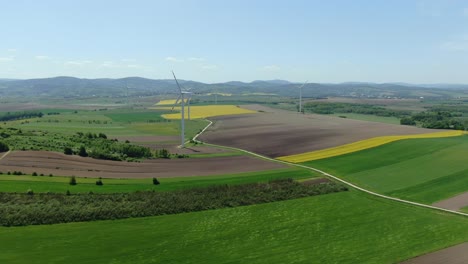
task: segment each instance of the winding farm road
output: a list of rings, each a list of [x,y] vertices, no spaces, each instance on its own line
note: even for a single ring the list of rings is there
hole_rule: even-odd
[[[193,138],[193,140],[210,146],[221,147],[228,149],[240,151],[259,158],[270,161],[307,169],[318,172],[325,176],[333,179],[360,191],[364,192],[377,197],[402,203],[444,212],[464,216],[468,216],[468,214],[449,209],[423,204],[376,193],[353,184],[338,177],[313,167],[288,162],[267,157],[253,152],[238,148],[230,147],[207,143],[197,140],[198,136],[207,130],[213,123],[212,121],[208,120],[209,124]],[[468,244],[467,242],[457,245],[414,258],[402,263],[413,263],[417,264],[421,263],[433,263],[431,264],[448,263],[457,264],[466,263],[467,258],[466,249],[468,248]]]
[[[468,216],[467,213],[460,212],[452,210],[429,205],[424,204],[401,199],[377,193],[360,187],[350,182],[344,180],[338,177],[331,174],[315,168],[301,164],[297,164],[276,159],[268,157],[246,150],[238,148],[219,145],[207,143],[197,140],[197,138],[211,126],[213,122],[207,119],[209,122],[209,124],[193,138],[193,140],[204,144],[209,146],[220,147],[224,148],[238,151],[266,160],[306,169],[312,170],[342,183],[360,191],[385,199],[412,205],[449,213],[464,216]]]

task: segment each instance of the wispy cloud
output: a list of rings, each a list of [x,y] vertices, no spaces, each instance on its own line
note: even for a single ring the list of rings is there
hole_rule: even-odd
[[[218,68],[218,66],[216,65],[203,65],[200,67],[204,70],[217,70]]]
[[[142,68],[142,66],[140,65],[134,64],[130,64],[126,66],[129,68]]]
[[[279,66],[275,65],[266,65],[268,66],[264,66],[263,69],[263,70],[270,71],[279,71],[281,68]]]
[[[9,62],[14,60],[14,57],[0,57],[0,62]]]
[[[35,59],[38,60],[48,60],[51,58],[48,56],[42,55],[39,55],[35,56]]]
[[[99,65],[99,67],[108,68],[114,68],[118,67],[118,65],[112,61],[104,61],[103,63]]]
[[[205,58],[199,57],[191,57],[186,60],[191,61],[196,61],[200,62],[201,61],[205,61]]]
[[[458,38],[458,39],[451,41],[447,41],[441,44],[441,49],[451,51],[467,51],[468,49],[468,35],[464,35],[464,36]]]
[[[87,60],[78,60],[76,61],[69,61],[65,62],[65,65],[76,66],[82,66],[93,63],[93,61]]]
[[[165,60],[171,62],[182,62],[185,60],[181,59],[174,57],[166,57]]]

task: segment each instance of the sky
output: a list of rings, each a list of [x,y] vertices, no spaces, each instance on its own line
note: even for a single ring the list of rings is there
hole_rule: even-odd
[[[83,78],[116,78],[135,76],[157,79],[170,79],[172,69],[180,79],[212,83],[230,81],[244,81],[282,79],[299,82],[306,80],[310,82],[335,83],[351,81],[376,82],[443,83],[468,83],[468,1],[437,0],[352,0],[307,1],[291,0],[238,0],[150,1],[134,0],[130,1],[46,0],[38,1],[0,0],[0,78],[41,78],[59,76],[73,76]]]

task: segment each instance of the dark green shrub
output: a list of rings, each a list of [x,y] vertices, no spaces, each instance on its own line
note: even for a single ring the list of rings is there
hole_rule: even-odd
[[[157,178],[153,177],[152,182],[153,180],[153,185],[159,185],[160,183]]]
[[[1,141],[0,142],[0,152],[4,152],[9,151],[9,146],[5,143]]]
[[[35,171],[34,173],[33,171],[32,176],[38,176],[38,175]]]
[[[103,185],[103,183],[101,179],[100,179],[96,181],[96,185],[101,186]]]
[[[70,179],[69,184],[72,185],[77,185],[77,182],[75,176],[72,176]]]
[[[64,150],[64,154],[68,155],[72,155],[73,154],[73,150],[69,147],[65,147]]]
[[[88,155],[88,154],[85,147],[83,146],[81,146],[79,150],[78,155],[82,157],[87,157]]]

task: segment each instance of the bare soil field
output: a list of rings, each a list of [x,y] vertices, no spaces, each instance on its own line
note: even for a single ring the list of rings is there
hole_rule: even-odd
[[[93,177],[112,178],[132,178],[171,177],[203,176],[249,172],[284,168],[287,166],[278,163],[270,162],[247,156],[218,157],[198,159],[160,159],[148,160],[140,162],[124,162],[101,160],[76,156],[71,156],[60,153],[43,151],[14,151],[0,160],[0,169],[3,173],[17,171],[30,174],[34,172],[47,175],[51,174],[59,176]]]
[[[434,206],[457,211],[464,207],[468,206],[468,192],[465,192],[465,193],[452,197],[448,199],[437,202],[432,205]],[[468,250],[467,253],[468,255]]]
[[[205,133],[200,136],[200,140],[210,143],[245,149],[271,157],[277,157],[313,151],[337,146],[379,136],[418,134],[438,132],[442,130],[434,130],[412,127],[340,118],[331,116],[311,114],[304,114],[256,105],[247,105],[242,107],[261,112],[257,114],[214,117],[209,119],[214,123]]]
[[[464,264],[468,263],[468,243],[464,243],[458,245],[441,250],[421,256],[402,262],[402,264]]]

